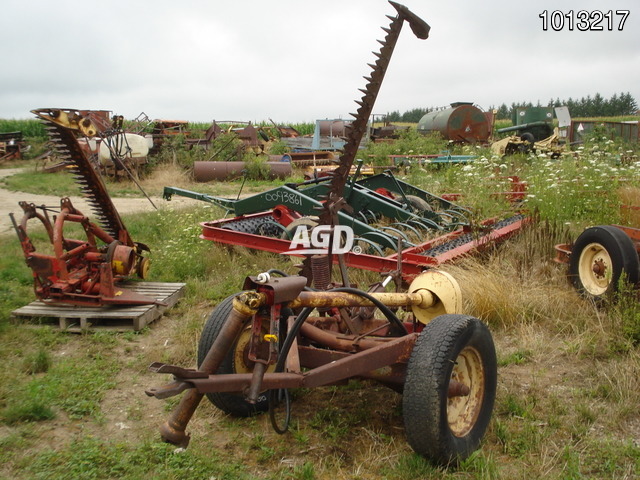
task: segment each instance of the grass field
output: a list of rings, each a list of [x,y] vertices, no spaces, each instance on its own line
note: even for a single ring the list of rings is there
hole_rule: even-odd
[[[435,467],[412,452],[405,439],[400,395],[379,385],[355,380],[346,385],[294,392],[292,429],[285,436],[273,433],[266,415],[243,419],[228,418],[205,400],[190,423],[191,443],[185,451],[159,441],[158,428],[176,404],[176,398],[161,401],[145,396],[144,389],[164,384],[169,378],[148,373],[147,366],[155,360],[194,368],[200,332],[208,314],[225,297],[241,289],[244,277],[276,267],[295,274],[293,263],[270,254],[220,246],[198,238],[200,221],[221,218],[223,211],[205,204],[183,210],[164,207],[153,213],[122,216],[133,238],[149,245],[152,251],[151,281],[186,282],[187,296],[161,319],[139,333],[94,332],[77,336],[10,318],[13,310],[33,300],[32,280],[15,235],[0,236],[0,360],[4,366],[0,386],[0,477],[16,479],[143,479],[505,479],[634,479],[640,471],[640,308],[636,292],[628,291],[620,301],[599,306],[579,297],[566,280],[564,268],[553,262],[554,244],[571,241],[588,225],[626,222],[619,207],[640,192],[638,149],[606,138],[595,138],[572,154],[555,160],[539,155],[497,158],[484,148],[461,147],[453,153],[475,154],[473,164],[413,169],[399,174],[406,180],[436,194],[459,192],[478,218],[505,214],[513,207],[491,195],[506,188],[505,177],[515,174],[529,183],[523,207],[536,214],[533,226],[499,247],[444,267],[462,286],[465,312],[482,319],[492,329],[499,361],[497,401],[492,420],[480,450],[456,468]],[[156,192],[175,181],[185,188],[233,196],[241,183],[191,184],[175,165],[161,164],[141,181],[147,191]],[[48,186],[59,195],[74,194],[75,186],[68,176],[29,171],[7,180],[3,188],[41,193]],[[437,153],[442,146],[436,140],[403,140],[389,147],[400,153]],[[128,182],[108,183],[112,195],[134,195],[135,187]],[[379,280],[377,274],[352,272],[360,286]],[[257,181],[248,186],[255,192],[267,188],[269,182]],[[385,155],[372,149],[370,155]]]

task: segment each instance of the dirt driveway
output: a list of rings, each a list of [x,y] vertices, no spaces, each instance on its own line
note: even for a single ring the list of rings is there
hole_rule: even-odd
[[[0,188],[0,234],[13,232],[13,227],[8,213],[14,213],[16,220],[20,221],[22,217],[22,210],[18,204],[21,200],[40,205],[46,205],[59,209],[60,197],[49,195],[38,195],[30,193],[10,191]],[[148,199],[143,198],[114,198],[113,201],[119,213],[123,214],[135,212],[149,212],[155,209]],[[154,195],[151,200],[158,209],[166,208],[170,206],[174,208],[191,204],[199,204],[203,202],[182,197],[175,196],[170,203]],[[78,196],[71,196],[72,205],[91,219],[95,216],[84,198]],[[19,173],[22,169],[16,168],[14,169],[0,169],[0,179]]]

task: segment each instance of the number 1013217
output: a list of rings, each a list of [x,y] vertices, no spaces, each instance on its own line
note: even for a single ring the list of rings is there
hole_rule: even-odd
[[[565,28],[570,31],[576,30],[581,31],[611,31],[615,29],[622,31],[631,10],[609,10],[604,12],[599,10],[590,11],[584,10],[563,12],[559,10],[555,10],[551,12],[545,10],[538,15],[542,20],[542,25],[543,31],[548,31],[550,27],[553,31],[563,31]]]

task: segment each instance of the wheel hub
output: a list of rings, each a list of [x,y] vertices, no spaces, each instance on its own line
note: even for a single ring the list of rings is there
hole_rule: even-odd
[[[606,270],[606,266],[602,260],[600,259],[599,259],[594,262],[592,270],[597,277],[602,278],[604,277]]]
[[[451,374],[447,404],[447,419],[452,433],[458,437],[463,437],[473,428],[480,412],[484,396],[484,370],[480,354],[474,347],[465,347],[458,355]]]

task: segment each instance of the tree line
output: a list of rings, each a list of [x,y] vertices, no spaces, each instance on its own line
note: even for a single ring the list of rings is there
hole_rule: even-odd
[[[579,99],[569,98],[565,100],[551,99],[544,106],[539,100],[535,105],[531,102],[512,103],[509,107],[504,103],[498,107],[492,106],[488,110],[497,110],[497,119],[511,119],[516,108],[523,107],[545,106],[550,107],[567,106],[572,117],[593,117],[616,116],[637,115],[639,106],[637,102],[630,92],[614,94],[607,99],[597,92],[593,97],[588,95]],[[402,113],[395,111],[388,113],[383,119],[388,122],[406,122],[417,123],[425,114],[441,108],[415,108]]]

